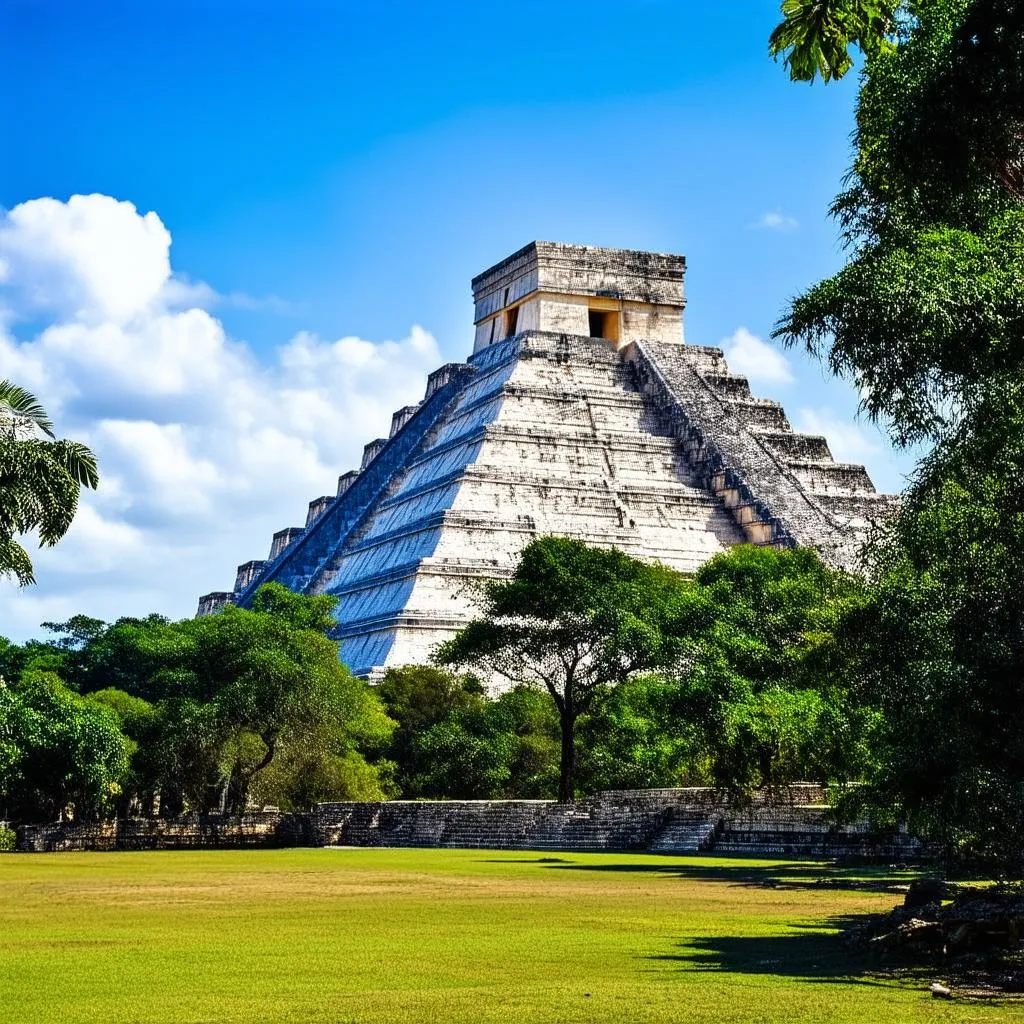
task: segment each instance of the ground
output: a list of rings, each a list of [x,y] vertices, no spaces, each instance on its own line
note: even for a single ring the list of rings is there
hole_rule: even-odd
[[[840,871],[815,863],[619,854],[560,855],[484,851],[316,849],[0,856],[0,1020],[23,1022],[242,1022],[558,1022],[674,1022],[837,1022],[996,1021],[1024,1019],[1021,1005],[932,1001],[923,979],[897,981],[874,976],[848,954],[834,932],[844,915],[890,908],[898,901],[889,884],[903,880],[888,872]]]

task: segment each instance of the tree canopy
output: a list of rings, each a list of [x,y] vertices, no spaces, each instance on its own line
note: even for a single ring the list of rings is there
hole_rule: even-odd
[[[844,614],[861,601],[861,586],[855,578],[827,567],[811,549],[780,550],[744,545],[717,556],[698,569],[688,613],[678,629],[689,645],[688,670],[680,678],[679,718],[698,727],[713,782],[742,799],[759,787],[776,787],[799,780],[844,781],[860,777],[867,755],[863,745],[864,713],[856,708],[829,663],[836,644],[835,631]]]
[[[775,330],[786,343],[803,345],[857,385],[866,414],[887,424],[896,443],[929,445],[898,513],[870,551],[866,595],[836,625],[841,651],[834,663],[862,704],[876,708],[865,786],[853,794],[858,809],[905,820],[952,856],[983,860],[997,873],[1024,877],[1024,754],[1021,749],[1022,527],[1024,446],[1024,8],[1014,0],[908,0],[897,7],[888,46],[866,47],[856,115],[855,156],[845,187],[833,204],[849,257],[841,271],[795,298]]]
[[[257,794],[266,803],[302,807],[305,800],[384,795],[376,772],[363,757],[386,743],[393,726],[374,693],[339,662],[337,643],[327,636],[334,598],[297,596],[272,583],[259,591],[253,611],[230,607],[215,615],[172,623],[158,616],[122,620],[110,626],[80,617],[52,626],[59,638],[50,645],[37,643],[17,653],[7,649],[4,662],[18,673],[7,689],[16,695],[43,671],[71,709],[84,699],[92,715],[102,717],[124,741],[124,758],[118,769],[119,808],[147,810],[158,794],[161,813],[172,814],[184,809],[242,812]],[[36,749],[24,729],[31,720],[19,713],[6,730],[14,750]],[[71,799],[61,794],[62,802],[75,804],[78,814],[96,813],[96,800]],[[39,798],[37,814],[50,814],[53,805]]]
[[[864,53],[875,54],[885,50],[889,33],[893,30],[898,2],[885,0],[784,0],[780,7],[784,19],[771,34],[768,51],[777,59],[781,56],[793,80],[810,82],[819,77],[825,82],[842,77],[854,66],[849,47],[856,44]]]
[[[112,710],[71,691],[52,673],[31,671],[15,685],[0,681],[0,818],[55,819],[71,806],[77,815],[86,819],[98,817],[116,802],[128,766],[129,745]]]
[[[851,255],[844,269],[796,298],[777,324],[775,335],[825,358],[834,372],[851,378],[859,389],[867,415],[887,421],[898,444],[939,439],[966,419],[982,422],[993,391],[1024,368],[1024,291],[1024,10],[1011,0],[914,0],[903,5],[895,45],[868,52],[857,108],[856,155],[846,188],[833,204]]]
[[[576,722],[590,707],[598,687],[623,681],[635,673],[674,663],[680,650],[669,628],[687,591],[682,577],[664,567],[642,563],[617,550],[595,549],[577,540],[545,536],[528,544],[510,580],[485,584],[480,616],[439,649],[438,658],[444,664],[478,666],[489,676],[498,676],[515,683],[545,687],[558,711],[561,735],[559,800],[570,801],[574,798],[576,758],[575,740]]]

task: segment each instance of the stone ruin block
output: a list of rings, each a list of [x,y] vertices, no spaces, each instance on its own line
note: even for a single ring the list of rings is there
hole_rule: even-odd
[[[410,405],[397,410],[393,415],[389,434],[389,438],[394,437],[416,413],[419,409],[419,405]]]
[[[306,521],[306,529],[314,523],[323,515],[330,506],[334,500],[334,496],[326,495],[312,500],[309,503]]]
[[[338,479],[338,483],[336,495],[340,497],[348,490],[360,475],[359,470],[350,470],[340,475]]]
[[[273,535],[269,558],[272,561],[282,554],[293,542],[305,532],[303,527],[290,527],[279,531]]]
[[[361,464],[361,469],[364,471],[383,449],[388,442],[388,438],[377,438],[364,446]]]
[[[198,604],[197,617],[213,614],[218,611],[231,601],[234,595],[233,592],[219,592],[215,591],[201,596]]]

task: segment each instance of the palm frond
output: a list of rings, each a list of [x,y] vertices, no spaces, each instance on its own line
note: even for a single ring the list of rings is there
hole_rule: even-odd
[[[98,471],[95,456],[89,448],[80,442],[39,437],[18,429],[19,424],[30,422],[52,437],[51,424],[32,395],[8,382],[0,382],[0,578],[11,575],[23,586],[34,582],[31,559],[15,538],[34,533],[42,547],[52,546],[67,534],[77,511],[81,489],[85,487],[95,489],[98,485]],[[5,417],[13,424],[12,429],[4,429]]]
[[[28,586],[35,582],[31,561],[26,551],[14,540],[0,536],[0,578],[13,576],[21,586]]]
[[[25,422],[34,426],[50,437],[54,437],[53,424],[42,405],[32,393],[8,380],[1,380],[0,385],[0,418],[9,418],[12,423]]]
[[[56,443],[54,454],[77,485],[96,490],[99,482],[98,468],[95,456],[87,446],[79,442],[63,440]]]

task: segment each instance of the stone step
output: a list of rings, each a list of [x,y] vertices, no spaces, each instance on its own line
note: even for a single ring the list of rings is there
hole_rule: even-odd
[[[719,373],[710,372],[702,374],[705,381],[724,397],[746,399],[753,398],[747,377],[728,373]]]
[[[788,462],[789,467],[805,487],[814,494],[822,494],[837,493],[841,495],[868,494],[876,493],[872,482],[865,468],[861,465],[840,463],[822,460],[805,460],[793,459]]]
[[[772,400],[760,399],[729,399],[728,404],[742,425],[749,429],[764,428],[779,432],[790,430],[790,425],[781,404]]]
[[[826,439],[822,436],[804,434],[791,431],[780,431],[760,430],[752,432],[758,439],[767,445],[785,461],[793,460],[798,461],[831,462],[832,456]]]
[[[728,374],[728,369],[725,359],[724,351],[717,347],[685,344],[671,346],[669,350],[672,358],[695,368],[702,374],[710,374],[716,376]]]
[[[314,814],[313,831],[322,844],[386,847],[422,847],[572,852],[645,849],[652,852],[683,854],[709,849],[716,853],[912,859],[921,855],[919,844],[906,836],[869,834],[864,823],[840,830],[829,821],[828,809],[805,801],[820,799],[819,787],[794,787],[789,794],[794,803],[784,805],[756,804],[741,811],[729,808],[725,798],[710,791],[658,791],[648,794],[624,791],[566,805],[543,801],[485,801],[358,803],[320,805]]]
[[[702,816],[695,820],[681,821],[671,820],[654,838],[649,847],[651,853],[690,853],[711,848],[717,831],[718,820],[717,816]]]

